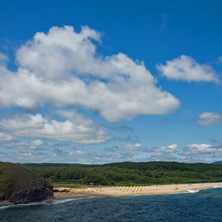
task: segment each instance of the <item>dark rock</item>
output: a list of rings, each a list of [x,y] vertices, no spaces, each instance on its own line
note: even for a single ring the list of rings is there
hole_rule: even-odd
[[[2,193],[0,193],[0,202],[4,201],[5,199],[5,195]]]
[[[21,188],[19,189],[10,196],[10,199],[13,203],[18,204],[33,202],[47,200],[45,199],[52,198],[53,196],[53,186],[48,182],[44,179],[40,179],[36,180],[33,180],[25,187],[21,189]]]

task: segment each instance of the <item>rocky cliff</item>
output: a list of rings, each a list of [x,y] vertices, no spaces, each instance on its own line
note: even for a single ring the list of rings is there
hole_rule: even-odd
[[[26,203],[45,200],[53,197],[53,186],[48,182],[45,179],[39,178],[33,173],[24,167],[19,164],[8,163],[0,162],[0,202],[5,200],[10,201],[16,204],[22,203]]]

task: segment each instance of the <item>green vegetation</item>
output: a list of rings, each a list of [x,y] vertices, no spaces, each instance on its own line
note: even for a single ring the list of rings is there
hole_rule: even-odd
[[[26,164],[25,166],[39,176],[47,179],[54,185],[64,184],[72,186],[85,184],[92,185],[129,185],[160,184],[183,183],[211,182],[222,181],[222,165],[216,164],[192,164],[173,162],[141,162],[139,163],[127,162],[117,163],[99,165],[82,165],[60,164]]]
[[[17,204],[22,204],[39,201],[45,200],[53,197],[53,186],[49,182],[44,179],[37,176],[31,171],[24,166],[20,164],[11,163],[5,162],[0,162],[0,202],[4,201],[8,201]]]
[[[25,187],[29,181],[38,178],[33,173],[25,167],[19,164],[16,164],[4,162],[0,162],[0,193],[4,194],[7,196],[9,196],[20,187]]]

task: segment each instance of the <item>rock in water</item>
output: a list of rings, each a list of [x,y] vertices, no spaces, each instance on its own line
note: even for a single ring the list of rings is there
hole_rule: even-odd
[[[19,164],[0,162],[0,201],[10,201],[16,204],[26,203],[38,201],[42,201],[53,197],[53,186],[48,182],[44,179],[38,177],[32,172],[23,166]]]

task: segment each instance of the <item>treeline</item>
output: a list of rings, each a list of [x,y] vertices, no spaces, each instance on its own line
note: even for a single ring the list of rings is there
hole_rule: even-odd
[[[39,176],[47,179],[51,182],[61,182],[77,184],[109,185],[127,185],[160,184],[180,183],[211,182],[222,181],[222,165],[218,164],[192,164],[173,162],[142,162],[138,163],[130,162],[124,162],[122,163],[116,163],[100,165],[82,165],[60,164],[26,164],[25,166]]]

